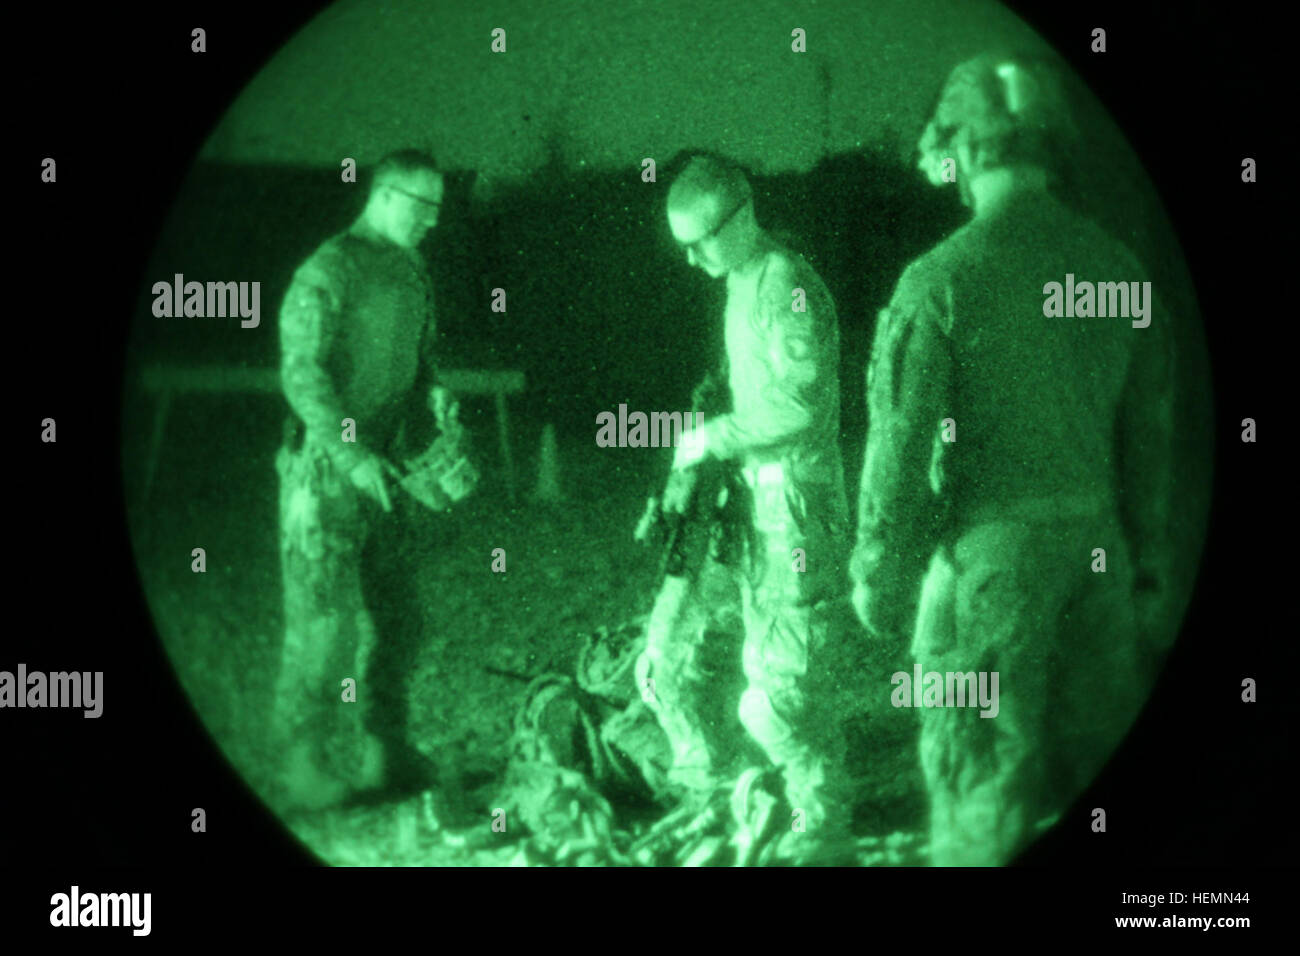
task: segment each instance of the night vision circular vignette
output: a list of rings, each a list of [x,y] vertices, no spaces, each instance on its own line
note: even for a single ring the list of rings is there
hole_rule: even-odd
[[[133,544],[145,592],[170,662],[212,736],[245,781],[318,858],[340,865],[1004,865],[1033,843],[1091,783],[1139,715],[1183,617],[1200,559],[1210,491],[1209,381],[1201,319],[1179,246],[1142,164],[1096,99],[1034,31],[998,4],[917,0],[801,8],[778,2],[723,3],[701,33],[698,4],[456,3],[337,3],[306,24],[243,90],[200,151],[154,249],[136,312],[126,374],[125,476]]]

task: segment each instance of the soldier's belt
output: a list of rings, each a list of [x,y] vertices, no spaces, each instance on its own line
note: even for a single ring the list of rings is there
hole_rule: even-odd
[[[779,461],[746,464],[741,470],[742,477],[752,490],[761,486],[782,485],[785,480],[785,469],[783,463]]]

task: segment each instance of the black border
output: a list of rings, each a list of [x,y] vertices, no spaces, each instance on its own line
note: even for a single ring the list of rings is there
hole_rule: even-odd
[[[138,294],[145,254],[202,139],[245,82],[322,4],[281,2],[119,9],[62,20],[47,10],[13,10],[11,40],[32,54],[11,89],[10,182],[19,199],[9,280],[21,298],[7,326],[17,341],[7,382],[16,435],[9,461],[13,564],[8,574],[13,611],[6,656],[32,665],[77,648],[85,668],[112,669],[114,706],[100,722],[63,714],[4,727],[3,866],[11,892],[0,897],[6,924],[46,924],[49,894],[75,883],[97,889],[149,888],[155,893],[155,933],[227,927],[301,906],[326,913],[332,900],[355,900],[396,918],[424,917],[433,892],[514,905],[559,893],[579,911],[584,890],[616,910],[645,917],[643,874],[612,902],[584,875],[551,876],[556,884],[486,873],[402,880],[391,874],[324,875],[294,868],[311,862],[230,771],[208,741],[152,636],[122,520],[118,415],[125,323]],[[1269,547],[1290,502],[1278,449],[1286,426],[1278,336],[1294,306],[1279,294],[1292,272],[1283,261],[1290,192],[1279,140],[1295,112],[1274,77],[1281,74],[1280,25],[1270,13],[1201,2],[1131,3],[1010,5],[1071,61],[1128,135],[1160,190],[1192,268],[1209,342],[1216,402],[1216,482],[1210,537],[1190,620],[1142,726],[1082,803],[1105,806],[1138,789],[1145,797],[1145,816],[1127,829],[1116,823],[1103,853],[1082,829],[1044,841],[1024,862],[1051,871],[1013,870],[992,874],[868,872],[769,877],[748,885],[790,905],[790,921],[884,903],[900,925],[934,914],[982,913],[989,934],[1048,918],[1066,935],[1122,914],[1117,893],[1164,886],[1211,890],[1278,886],[1259,868],[1291,864],[1290,816],[1280,804],[1292,715],[1286,698],[1292,617],[1281,613],[1286,556]],[[226,55],[195,61],[175,39],[197,22],[238,39]],[[229,822],[223,833],[189,840],[187,808],[197,792]],[[33,165],[45,154],[62,156],[57,194],[34,183]],[[32,449],[33,423],[50,414],[60,422],[59,444]],[[1232,704],[1242,674],[1261,680],[1261,702],[1249,708]],[[1085,39],[1095,25],[1108,28],[1110,53],[1091,55]],[[1236,437],[1246,415],[1261,422],[1261,442],[1244,446]],[[1261,183],[1245,187],[1238,176],[1246,155],[1259,159]],[[1190,688],[1223,695],[1221,707],[1190,701]],[[1267,902],[1252,895],[1251,916]]]

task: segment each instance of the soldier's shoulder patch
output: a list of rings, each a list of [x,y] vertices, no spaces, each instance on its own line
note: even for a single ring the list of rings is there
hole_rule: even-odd
[[[794,255],[785,249],[775,249],[768,252],[762,267],[759,292],[770,294],[783,293],[785,298],[790,298],[791,291],[797,284],[798,267]]]
[[[910,296],[900,296],[902,283],[889,305],[878,313],[872,348],[868,364],[867,377],[868,400],[873,408],[880,409],[891,407],[897,397],[898,370],[901,365],[903,353],[914,329],[918,317]]]
[[[931,321],[947,335],[951,335],[955,320],[953,304],[953,289],[949,273],[928,257],[922,257],[907,267],[900,279],[888,309],[914,321]]]
[[[810,334],[813,328],[833,319],[833,305],[819,277],[801,257],[783,250],[770,252],[760,277],[757,293],[763,324],[769,327],[776,323],[788,332],[798,329],[806,329]]]

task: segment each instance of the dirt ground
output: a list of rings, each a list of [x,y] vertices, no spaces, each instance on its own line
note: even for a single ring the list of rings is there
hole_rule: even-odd
[[[419,583],[425,639],[411,683],[410,741],[438,764],[444,799],[465,814],[486,814],[504,776],[511,723],[527,686],[524,677],[550,672],[572,675],[582,637],[603,625],[616,626],[649,612],[655,594],[656,554],[632,542],[632,531],[657,477],[666,472],[667,458],[657,451],[622,459],[587,442],[560,439],[559,454],[562,502],[531,501],[536,456],[522,456],[518,499],[512,504],[490,462],[477,494],[431,526],[428,547],[411,560]],[[276,759],[264,744],[282,625],[272,449],[213,469],[197,468],[183,446],[205,433],[198,409],[163,461],[170,465],[156,484],[147,510],[136,511],[135,538],[140,574],[165,647],[183,685],[217,745],[255,792],[264,792]],[[301,815],[286,823],[322,861],[345,865],[510,864],[518,849],[457,846],[434,833],[418,798],[350,810]],[[856,829],[867,839],[922,830],[924,810],[911,711],[884,709],[851,722],[851,761],[861,780]],[[198,545],[207,549],[208,573],[191,573],[189,551]],[[506,550],[506,574],[490,570],[494,548]]]

